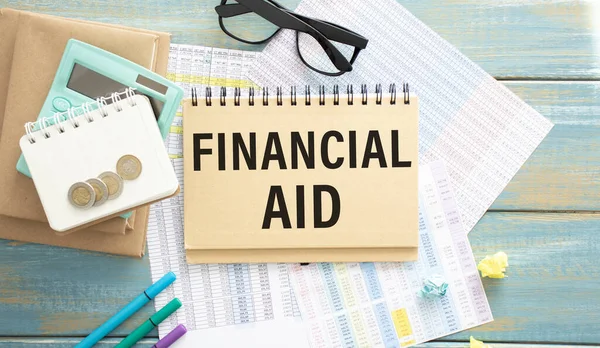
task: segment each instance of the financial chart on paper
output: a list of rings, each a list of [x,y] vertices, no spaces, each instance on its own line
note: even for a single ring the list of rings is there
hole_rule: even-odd
[[[291,289],[286,265],[270,264],[214,264],[188,265],[185,256],[183,230],[183,200],[182,115],[179,109],[167,139],[166,145],[181,186],[181,193],[177,196],[154,204],[151,208],[148,227],[148,249],[153,282],[172,270],[177,276],[177,280],[173,285],[156,297],[155,306],[157,311],[177,296],[184,305],[159,326],[159,336],[162,337],[179,324],[184,324],[189,330],[184,339],[190,342],[200,339],[207,343],[238,344],[250,330],[243,330],[244,325],[251,325],[253,334],[273,337],[272,331],[286,332],[286,328],[298,332],[295,325],[299,321],[299,311]],[[185,97],[189,97],[192,86],[201,91],[210,85],[216,92],[220,86],[248,88],[249,83],[244,79],[247,69],[255,58],[256,53],[198,46],[171,45],[167,77],[184,89]],[[300,330],[299,339],[298,347],[307,346],[305,333]],[[259,337],[256,346],[268,346]]]
[[[228,95],[232,95],[233,88],[238,87],[245,89],[253,85],[247,78],[248,71],[256,58],[257,52],[244,51],[198,46],[172,44],[170,50],[167,74],[167,78],[184,89],[184,98],[190,98],[192,87],[196,88],[200,97],[205,96],[205,91],[208,86],[213,90],[213,98],[218,98],[220,87],[226,87]],[[168,150],[171,158],[182,158],[182,115],[180,107],[173,122],[167,142]]]
[[[407,347],[492,321],[492,314],[478,273],[465,228],[462,223],[443,162],[436,161],[419,168],[419,227],[420,249],[418,261],[401,263],[316,263],[306,266],[290,265],[290,274],[309,338],[311,347]],[[418,296],[424,280],[434,276],[442,277],[449,284],[445,296],[431,298]]]

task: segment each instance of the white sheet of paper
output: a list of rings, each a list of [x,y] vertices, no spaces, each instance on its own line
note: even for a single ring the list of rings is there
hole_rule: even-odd
[[[419,221],[420,248],[418,261],[401,263],[314,263],[307,266],[290,265],[290,275],[312,348],[339,347],[406,347],[444,336],[492,321],[492,315],[465,230],[460,218],[444,165],[440,160],[419,167]],[[436,298],[422,298],[418,296],[424,280],[429,279],[435,275],[439,276],[449,284],[446,295]]]
[[[286,86],[297,85],[300,92],[307,83],[315,92],[318,85],[324,85],[328,94],[337,83],[342,91],[346,92],[346,85],[353,84],[355,99],[360,96],[360,84],[373,85],[380,82],[385,89],[390,83],[396,83],[400,89],[398,98],[402,99],[401,83],[409,83],[409,90],[420,97],[420,135],[419,143],[420,163],[424,164],[440,159],[445,161],[461,215],[467,231],[471,230],[523,164],[552,128],[553,124],[530,107],[414,16],[395,0],[379,0],[375,3],[358,0],[303,0],[296,9],[296,13],[332,22],[355,31],[369,39],[367,48],[360,53],[352,71],[339,77],[328,77],[312,71],[302,63],[296,51],[296,36],[294,31],[284,30],[274,37],[257,58],[248,76],[254,83],[274,90],[275,86],[284,86],[283,91],[290,91]],[[316,44],[303,52],[321,52]]]

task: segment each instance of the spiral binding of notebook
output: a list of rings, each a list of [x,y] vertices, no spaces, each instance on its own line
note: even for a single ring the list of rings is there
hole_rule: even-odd
[[[27,138],[32,145],[39,139],[47,139],[53,136],[49,128],[54,126],[55,134],[65,134],[65,125],[69,125],[73,128],[79,128],[81,120],[91,123],[95,121],[98,117],[107,117],[113,112],[119,112],[123,110],[122,103],[126,103],[132,106],[136,105],[134,88],[127,88],[124,92],[113,92],[108,98],[103,97],[98,98],[93,102],[88,102],[76,107],[69,108],[67,111],[54,113],[53,117],[45,117],[33,122],[28,122],[24,125]],[[40,132],[41,137],[36,138],[34,133]]]
[[[390,104],[396,104],[397,98],[397,88],[395,83],[391,83],[388,90]],[[410,92],[408,83],[403,83],[402,88],[403,98],[402,102],[407,105],[410,104]],[[354,105],[354,92],[353,85],[346,85],[347,105]],[[367,105],[369,92],[366,84],[362,84],[360,92],[362,105]],[[375,85],[376,104],[381,104],[383,102],[383,89],[380,83]],[[212,87],[206,87],[204,99],[206,106],[213,106]],[[227,102],[227,87],[220,87],[219,100],[219,105],[226,106]],[[307,84],[304,88],[304,105],[311,106],[311,87]],[[332,92],[334,105],[340,105],[340,90],[338,85],[334,85]],[[285,95],[282,87],[276,87],[276,104],[279,106],[283,105],[283,98]],[[326,95],[325,86],[321,85],[318,88],[319,105],[325,105]],[[292,106],[296,106],[298,97],[296,86],[291,86],[289,95]],[[268,86],[262,89],[262,105],[268,107],[270,98]],[[234,105],[239,106],[241,102],[241,88],[235,86],[233,99]],[[250,106],[254,106],[256,94],[254,86],[248,89],[248,102]],[[191,90],[192,106],[198,106],[199,97],[195,87]]]

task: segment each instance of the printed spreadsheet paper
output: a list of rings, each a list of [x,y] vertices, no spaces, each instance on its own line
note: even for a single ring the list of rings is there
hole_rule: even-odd
[[[295,12],[329,21],[354,30],[369,39],[368,47],[361,52],[351,72],[335,78],[321,75],[307,68],[301,61],[296,51],[296,37],[294,31],[284,30],[273,38],[257,58],[248,76],[255,83],[263,87],[317,85],[331,86],[337,83],[344,92],[347,84],[354,84],[355,95],[360,84],[371,86],[376,83],[386,86],[390,83],[409,83],[411,93],[415,93],[420,97],[419,162],[424,164],[440,159],[445,161],[461,215],[467,231],[470,231],[547,134],[553,125],[441,37],[416,18],[395,0],[380,0],[375,3],[358,0],[305,0],[300,3]],[[318,52],[319,48],[315,47],[302,52]]]
[[[280,347],[282,342],[288,342],[285,346],[303,348],[308,347],[307,338],[291,288],[286,264],[221,264],[188,265],[185,258],[183,227],[183,169],[181,128],[182,122],[180,111],[174,121],[166,145],[181,186],[181,193],[177,196],[155,204],[151,207],[148,229],[148,249],[153,282],[171,270],[178,276],[175,283],[156,297],[155,306],[157,311],[177,296],[184,304],[180,309],[159,325],[159,337],[163,337],[179,324],[184,324],[190,331],[172,347],[198,347],[198,342],[207,347]],[[184,89],[186,97],[190,97],[191,87],[222,86],[235,86],[246,87],[244,77],[248,67],[254,58],[256,53],[197,46],[172,45],[168,68],[168,77]]]
[[[331,347],[406,347],[434,339],[492,321],[492,314],[478,272],[466,232],[460,218],[444,164],[438,160],[419,168],[419,227],[420,245],[419,260],[415,262],[397,263],[314,263],[307,266],[290,265],[290,275],[312,348]],[[441,275],[449,285],[446,295],[440,298],[422,298],[417,295],[423,286],[423,281],[434,275]]]

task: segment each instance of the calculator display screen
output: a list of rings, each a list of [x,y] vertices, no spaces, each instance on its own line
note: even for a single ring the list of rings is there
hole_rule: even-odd
[[[101,74],[79,64],[75,63],[67,84],[67,88],[93,99],[100,97],[107,97],[114,92],[121,92],[127,89],[128,87]],[[161,101],[146,95],[149,99],[156,118],[159,116],[165,104]],[[107,99],[107,103],[111,103],[111,101]],[[135,93],[140,93],[137,89]]]

